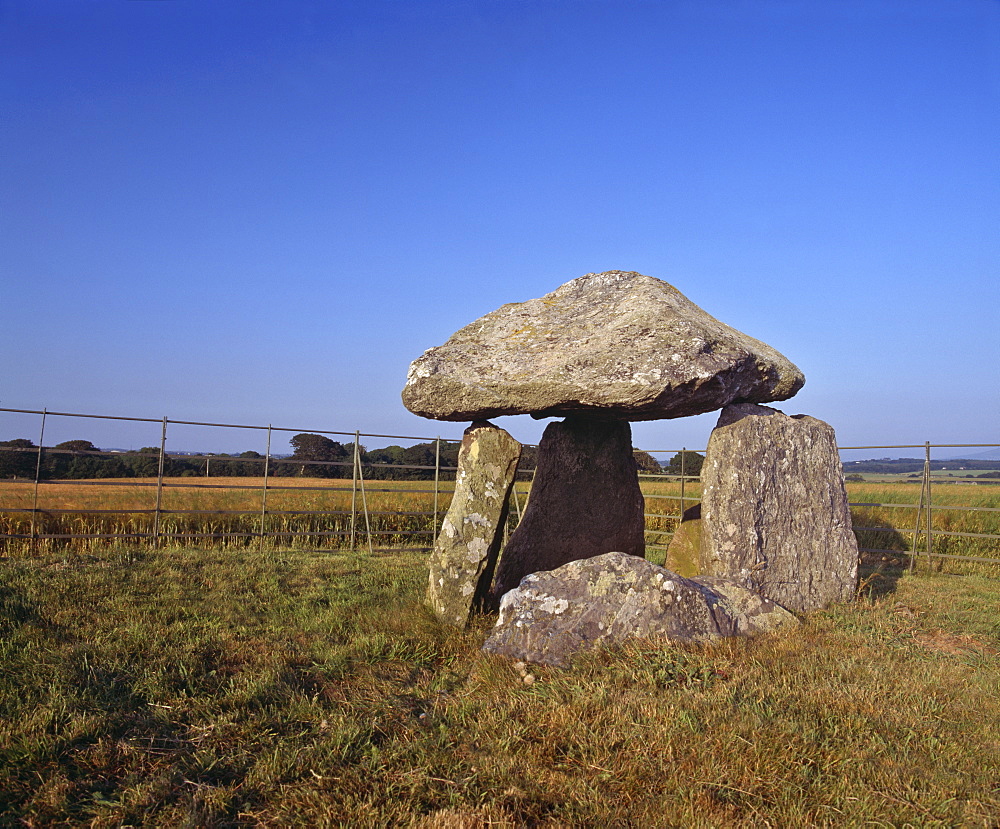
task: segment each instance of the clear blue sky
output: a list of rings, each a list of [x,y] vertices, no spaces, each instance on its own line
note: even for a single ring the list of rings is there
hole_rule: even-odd
[[[804,370],[807,386],[781,409],[809,413],[833,423],[841,443],[1000,442],[1000,3],[995,0],[535,0],[401,0],[258,2],[251,0],[0,0],[0,309],[0,406],[410,435],[459,436],[463,427],[410,416],[398,399],[410,360],[501,303],[535,298],[588,271],[635,270],[669,281],[715,317],[776,347]],[[704,445],[715,417],[636,424],[635,444],[649,448]],[[97,421],[52,426],[52,439],[85,438],[104,446],[148,442],[115,437]],[[172,449],[258,449],[256,435],[198,437],[171,435]],[[0,438],[35,437],[36,422],[0,414]],[[524,417],[497,419],[523,441],[537,441],[542,426]]]

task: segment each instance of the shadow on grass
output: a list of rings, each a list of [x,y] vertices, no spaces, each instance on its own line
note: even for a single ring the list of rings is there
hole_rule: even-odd
[[[888,557],[884,555],[863,553],[859,564],[858,575],[859,591],[861,595],[873,600],[879,599],[895,592],[900,578],[908,572],[909,562],[909,556],[905,554],[898,557]]]
[[[9,633],[20,625],[29,623],[38,625],[41,621],[34,604],[27,599],[18,589],[9,586],[0,584],[0,632]]]
[[[898,581],[909,570],[910,560],[908,541],[900,531],[891,525],[884,514],[873,514],[865,510],[852,509],[852,521],[859,548],[861,549],[858,573],[859,593],[871,599],[877,599],[895,592]]]

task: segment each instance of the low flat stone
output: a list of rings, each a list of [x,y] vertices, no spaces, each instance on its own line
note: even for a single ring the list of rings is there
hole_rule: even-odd
[[[577,652],[603,645],[617,644],[632,639],[661,639],[681,643],[704,642],[728,636],[747,635],[798,625],[796,616],[741,586],[719,580],[686,579],[643,559],[616,551],[591,558],[572,562],[552,571],[530,574],[502,599],[497,623],[482,649],[514,659],[552,665],[564,665]]]
[[[666,282],[634,272],[611,271],[579,277],[538,299],[505,305],[457,331],[445,344],[428,350],[411,364],[402,397],[407,408],[418,415],[439,420],[468,421],[524,413],[542,417],[578,414],[635,421],[686,416],[711,411],[735,402],[765,402],[788,399],[805,383],[802,373],[775,349],[716,320]]]
[[[570,561],[617,550],[641,557],[644,553],[644,500],[639,484],[628,422],[599,420],[583,417],[569,417],[564,420],[548,424],[539,445],[536,471],[524,515],[503,550],[496,572],[493,607],[505,592],[516,587],[526,574],[554,569]]]
[[[465,430],[459,452],[455,491],[430,558],[427,602],[439,620],[460,627],[465,627],[473,611],[482,606],[488,597],[508,511],[509,498],[522,446],[505,431],[488,422],[477,422]]]
[[[853,599],[857,583],[858,553],[834,430],[821,420],[804,415],[788,416],[775,409],[748,403],[725,408],[711,434],[702,471],[700,573],[736,582],[791,610],[802,613]]]

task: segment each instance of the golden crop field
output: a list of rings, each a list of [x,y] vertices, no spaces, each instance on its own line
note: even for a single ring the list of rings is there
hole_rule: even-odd
[[[434,481],[380,481],[355,488],[349,479],[271,478],[265,496],[262,478],[228,478],[166,478],[159,492],[159,531],[162,536],[180,541],[196,541],[241,546],[264,534],[279,544],[310,542],[338,547],[350,542],[352,527],[366,538],[369,528],[377,546],[429,542],[435,504]],[[157,480],[153,478],[44,482],[38,487],[36,529],[38,535],[72,535],[80,538],[48,538],[38,542],[42,549],[53,550],[68,546],[80,549],[107,545],[110,539],[92,536],[124,535],[140,540],[154,532],[157,515]],[[0,512],[0,534],[31,534],[31,510],[35,497],[34,482],[0,482],[0,508],[24,512]],[[441,482],[438,492],[438,512],[443,514],[451,498],[452,482]],[[24,547],[24,539],[12,539],[10,549]]]
[[[183,478],[164,478],[158,515],[156,478],[42,482],[37,489],[36,535],[59,537],[37,539],[32,548],[37,551],[97,549],[118,543],[148,543],[159,519],[159,535],[176,542],[238,547],[260,542],[262,535],[275,545],[344,547],[350,544],[353,529],[356,544],[367,545],[369,530],[374,546],[430,545],[436,525],[434,481],[370,481],[356,487],[350,479],[269,478],[265,501],[263,478]],[[1000,558],[1000,541],[978,536],[1000,533],[1000,486],[950,484],[933,486],[933,550],[938,553]],[[847,487],[860,547],[903,552],[911,550],[920,484],[850,483]],[[647,544],[655,548],[668,544],[681,510],[681,485],[679,481],[644,477],[641,481],[646,500]],[[36,496],[33,481],[0,481],[0,535],[31,536],[31,509]],[[519,481],[511,508],[510,529],[514,526],[527,501],[530,484]],[[455,482],[439,483],[436,500],[438,521],[448,508]],[[684,507],[693,506],[700,496],[700,483],[691,479],[684,484]],[[29,549],[29,540],[22,538],[0,539],[8,555]],[[918,551],[926,550],[925,519],[922,515],[918,535]]]

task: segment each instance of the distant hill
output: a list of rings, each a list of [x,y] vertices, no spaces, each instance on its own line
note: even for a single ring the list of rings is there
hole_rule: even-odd
[[[978,453],[949,456],[948,460],[993,460],[1000,461],[1000,447]]]
[[[888,474],[900,474],[918,472],[923,470],[924,460],[913,458],[890,459],[885,458],[875,460],[843,461],[844,472],[853,473]],[[930,466],[932,470],[959,470],[965,468],[1000,470],[1000,459],[993,460],[979,456],[965,456],[961,458],[950,458],[946,460],[931,459]]]

